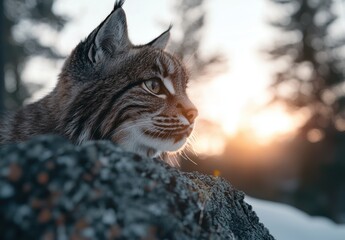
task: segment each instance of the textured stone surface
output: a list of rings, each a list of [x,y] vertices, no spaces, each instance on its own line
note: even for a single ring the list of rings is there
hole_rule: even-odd
[[[266,228],[262,225],[250,206],[244,202],[244,194],[232,188],[230,184],[221,178],[203,175],[198,173],[184,173],[158,160],[146,159],[124,151],[108,142],[92,142],[76,147],[58,137],[45,136],[20,144],[4,146],[0,148],[0,239],[141,239],[273,239]]]

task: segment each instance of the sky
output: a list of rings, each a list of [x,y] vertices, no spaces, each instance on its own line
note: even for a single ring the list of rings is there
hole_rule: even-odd
[[[221,75],[200,84],[192,84],[189,89],[189,93],[199,110],[200,118],[210,120],[220,124],[226,134],[234,135],[242,128],[253,131],[259,141],[266,141],[275,135],[288,132],[295,128],[300,117],[292,117],[280,106],[275,106],[258,113],[254,110],[263,105],[269,98],[267,87],[271,81],[272,70],[275,65],[268,62],[262,50],[272,44],[276,36],[274,30],[266,23],[273,9],[268,0],[213,0],[207,1],[206,8],[207,16],[205,29],[202,41],[202,53],[222,53],[229,61],[229,70]],[[53,46],[66,55],[100,23],[113,8],[114,0],[95,1],[91,0],[74,1],[58,0],[54,7],[55,12],[69,16],[71,20],[59,35],[44,30],[41,38],[42,42]],[[149,42],[165,30],[172,23],[176,20],[172,8],[173,1],[163,0],[127,0],[124,5],[127,16],[130,38],[134,44],[143,44]],[[35,58],[28,65],[24,74],[27,81],[38,81],[43,82],[45,87],[34,95],[34,99],[40,98],[54,87],[62,62],[58,64],[54,63],[44,62],[39,58]],[[174,37],[174,27],[171,35]]]

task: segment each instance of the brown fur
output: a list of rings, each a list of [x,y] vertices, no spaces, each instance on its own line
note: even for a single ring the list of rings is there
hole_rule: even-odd
[[[184,67],[178,59],[163,50],[169,38],[169,30],[148,44],[134,47],[128,38],[126,20],[121,1],[116,3],[114,10],[90,35],[75,48],[65,63],[55,89],[48,95],[39,101],[24,107],[3,122],[0,134],[0,143],[4,143],[24,141],[33,136],[44,134],[59,134],[76,143],[80,143],[87,140],[109,139],[121,145],[127,149],[143,155],[153,156],[165,151],[173,151],[182,146],[191,132],[197,111],[186,95],[186,86],[188,77]],[[147,83],[156,78],[165,93],[156,95],[146,89]]]

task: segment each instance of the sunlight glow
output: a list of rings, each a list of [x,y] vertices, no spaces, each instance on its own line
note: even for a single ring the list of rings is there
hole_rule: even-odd
[[[194,144],[193,142],[193,147],[194,151],[198,154],[217,155],[223,153],[224,149],[225,149],[226,141],[225,142],[226,137],[224,133],[222,128],[218,125],[213,123],[206,120],[199,119],[194,130],[195,140]]]
[[[308,141],[310,141],[312,143],[316,143],[322,140],[324,136],[324,134],[321,130],[317,129],[313,129],[311,130],[307,133],[307,137]]]
[[[252,116],[248,122],[248,127],[251,131],[260,144],[265,144],[271,142],[275,138],[293,132],[297,126],[296,119],[294,118],[281,107],[276,107],[272,108],[269,108],[262,112]]]
[[[265,71],[265,65],[257,59],[246,55],[244,50],[242,56],[234,60],[233,64],[234,68],[223,75],[216,78],[209,82],[204,82],[190,86],[192,99],[199,108],[200,118],[214,121],[220,125],[225,135],[229,138],[233,138],[240,133],[251,135],[253,142],[260,144],[266,144],[270,143],[278,137],[292,133],[299,125],[302,119],[299,115],[293,116],[289,113],[281,106],[277,105],[271,106],[265,106],[269,98],[269,92],[267,91],[265,82],[268,77]],[[206,141],[203,141],[202,145],[199,149],[205,148]]]

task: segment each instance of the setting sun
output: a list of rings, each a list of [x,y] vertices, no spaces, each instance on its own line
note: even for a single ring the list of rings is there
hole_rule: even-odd
[[[265,144],[269,143],[277,137],[291,133],[300,125],[302,119],[300,115],[292,115],[285,110],[283,106],[277,105],[264,107],[270,95],[267,90],[265,82],[267,82],[268,74],[265,70],[265,64],[255,58],[246,57],[246,52],[242,51],[242,56],[234,60],[233,64],[236,68],[208,82],[200,84],[196,83],[190,87],[195,90],[191,92],[192,97],[199,108],[200,118],[211,120],[220,126],[226,136],[230,137],[234,137],[240,132],[251,134],[253,141],[259,144]],[[205,146],[205,142],[201,145]]]
[[[273,140],[277,137],[291,133],[295,130],[298,125],[296,117],[293,117],[288,113],[281,107],[272,107],[274,108],[269,108],[257,114],[253,114],[249,119],[246,126],[250,132],[252,132],[256,139],[257,139],[258,143],[263,144],[268,143]]]

